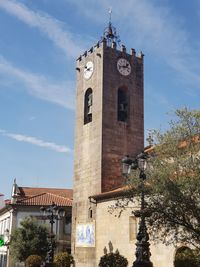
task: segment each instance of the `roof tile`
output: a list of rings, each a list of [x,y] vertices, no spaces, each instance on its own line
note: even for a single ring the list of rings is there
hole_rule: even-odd
[[[44,193],[51,193],[59,196],[66,197],[70,199],[74,198],[73,197],[73,190],[71,189],[67,189],[53,188],[49,188],[27,187],[18,187],[20,191],[20,196],[24,197],[28,197],[38,195]]]
[[[27,197],[20,199],[17,200],[16,204],[19,205],[36,206],[43,206],[50,205],[54,202],[57,206],[72,206],[72,199],[71,199],[57,195],[50,193],[46,192],[48,193],[43,193],[33,196]]]

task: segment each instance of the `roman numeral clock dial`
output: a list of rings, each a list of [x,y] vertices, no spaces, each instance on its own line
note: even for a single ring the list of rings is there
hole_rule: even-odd
[[[131,72],[131,66],[128,60],[124,58],[119,58],[117,62],[117,68],[120,74],[125,75],[123,76],[128,76]]]

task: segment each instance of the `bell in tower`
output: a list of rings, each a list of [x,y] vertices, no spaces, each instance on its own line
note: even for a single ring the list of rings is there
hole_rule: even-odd
[[[92,90],[90,87],[86,92],[85,97],[85,101],[84,106],[85,104],[84,111],[84,122],[85,124],[91,122],[92,120]]]

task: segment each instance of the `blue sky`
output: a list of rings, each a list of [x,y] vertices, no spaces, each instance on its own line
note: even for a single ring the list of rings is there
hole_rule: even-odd
[[[142,50],[145,55],[145,129],[165,128],[169,119],[166,113],[184,106],[199,109],[200,97],[200,36],[199,32],[200,16],[200,0],[187,1],[157,0],[59,0],[0,0],[0,145],[0,193],[4,193],[6,198],[10,197],[12,183],[15,177],[19,186],[60,187],[72,187],[73,165],[73,147],[75,111],[75,59],[99,40],[108,22],[108,10],[112,6],[112,21],[118,32],[121,40],[128,50],[132,47],[138,52]]]

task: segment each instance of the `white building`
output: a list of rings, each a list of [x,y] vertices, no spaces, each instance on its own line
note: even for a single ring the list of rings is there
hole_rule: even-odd
[[[61,220],[57,221],[54,225],[54,233],[56,234],[57,246],[56,251],[66,251],[71,252],[71,218],[72,196],[72,189],[46,188],[20,187],[14,181],[13,187],[11,201],[6,203],[0,210],[0,233],[3,237],[5,245],[0,247],[0,267],[13,267],[18,266],[18,263],[15,263],[10,255],[9,248],[9,243],[12,232],[16,227],[19,227],[20,223],[24,218],[29,217],[35,217],[40,223],[45,224],[50,227],[49,221],[45,219],[40,210],[40,206],[49,206],[54,202],[59,208],[63,208],[65,211],[65,217]]]

